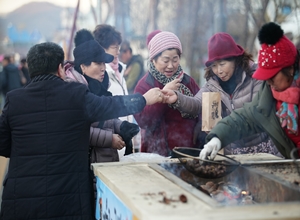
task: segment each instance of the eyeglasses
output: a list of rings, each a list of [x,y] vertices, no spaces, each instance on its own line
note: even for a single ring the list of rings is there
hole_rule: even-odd
[[[109,48],[113,50],[118,51],[120,50],[120,46],[110,46]]]

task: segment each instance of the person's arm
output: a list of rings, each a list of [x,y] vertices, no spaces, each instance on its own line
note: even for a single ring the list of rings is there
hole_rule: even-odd
[[[231,143],[244,137],[249,136],[262,131],[258,124],[252,119],[251,112],[246,110],[251,108],[249,106],[245,108],[247,109],[241,108],[234,111],[228,116],[224,118],[220,121],[217,124],[210,132],[206,137],[206,143],[204,147],[199,156],[202,159],[206,159],[209,155],[211,160],[215,158],[219,150],[224,147]]]
[[[191,115],[197,115],[201,114],[202,108],[202,93],[207,91],[208,90],[204,87],[200,89],[198,85],[196,83],[194,79],[188,76],[185,76],[189,78],[190,84],[189,82],[189,87],[193,93],[194,95],[195,93],[194,97],[186,96],[178,92],[176,92],[178,97],[178,101],[177,102],[179,103],[177,107],[176,107],[179,111],[187,113]]]
[[[217,124],[209,133],[206,138],[206,142],[210,141],[214,137],[218,137],[222,143],[222,148],[233,142],[240,139],[263,131],[261,127],[253,117],[254,117],[251,111],[251,103],[246,103],[243,108],[238,109],[233,111],[230,115],[224,118],[220,121]]]
[[[0,155],[6,157],[10,157],[11,151],[11,130],[9,126],[7,116],[8,118],[8,111],[9,99],[7,96],[6,100],[5,105],[0,116]]]
[[[177,91],[165,90],[164,91],[166,96],[170,96],[170,98],[166,98],[166,103],[176,106],[176,110],[177,109],[183,112],[193,115],[197,115],[201,112],[202,108],[202,90],[201,90],[193,97],[185,95]]]
[[[106,130],[91,126],[90,129],[90,146],[98,148],[108,148],[112,146],[112,138],[113,134],[112,130]]]
[[[128,115],[134,114],[140,112],[147,105],[151,105],[158,102],[162,102],[161,92],[159,88],[154,88],[147,91],[144,95],[139,94],[135,94],[122,96],[109,96],[111,97],[103,96],[100,97],[93,94],[86,90],[85,99],[85,103],[86,117],[91,123],[95,121],[102,121]]]

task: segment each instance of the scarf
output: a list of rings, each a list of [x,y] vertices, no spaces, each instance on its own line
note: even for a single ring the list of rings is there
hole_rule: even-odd
[[[101,82],[98,80],[94,79],[90,77],[85,74],[84,76],[88,83],[88,87],[90,91],[91,92],[96,95],[99,96],[112,96],[112,93],[108,91],[107,92],[108,87],[108,83],[106,81],[108,80],[108,76],[106,72],[105,73],[105,74],[103,82]]]
[[[151,62],[150,61],[149,68],[149,73],[159,82],[165,86],[168,83],[179,77],[183,72],[183,71],[180,65],[179,65],[177,70],[176,72],[172,77],[168,78],[163,74],[156,70],[156,69],[153,63]],[[191,91],[187,86],[182,83],[181,82],[178,91],[183,94],[189,96],[193,97],[194,96]],[[194,116],[181,111],[181,110],[178,109],[178,110],[183,118],[196,118],[199,116]],[[169,107],[175,109],[177,108],[174,105],[170,104],[168,104]]]
[[[285,90],[281,92],[275,91],[273,88],[272,91],[273,96],[277,101],[281,101],[282,103],[279,109],[276,113],[276,114],[280,121],[282,128],[287,128],[288,132],[292,134],[298,135],[298,115],[299,111],[298,107],[299,103],[300,93],[299,82],[300,84],[299,77],[299,72],[297,71],[294,77],[294,79],[291,86]]]
[[[231,77],[228,81],[222,81],[216,74],[216,77],[220,85],[225,92],[231,96],[239,83],[242,81],[243,72],[244,70],[240,67],[236,67],[234,71],[232,76]]]
[[[109,63],[109,64],[114,71],[117,78],[120,83],[121,83],[121,75],[119,71],[119,61],[117,57],[117,62],[115,63],[113,62]]]
[[[218,76],[216,76],[220,85],[225,92],[231,96],[234,91],[237,85],[236,78],[236,74],[233,74],[231,78],[227,81],[225,81],[225,82],[221,80]]]

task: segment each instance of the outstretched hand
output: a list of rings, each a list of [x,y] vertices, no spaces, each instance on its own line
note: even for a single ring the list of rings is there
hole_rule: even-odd
[[[166,89],[174,90],[178,90],[180,86],[181,79],[175,78],[177,79],[175,79],[172,81],[168,83],[164,86],[163,90]]]
[[[164,97],[162,102],[164,103],[171,104],[175,103],[176,102],[178,98],[176,92],[175,94],[174,90],[168,89],[165,89],[161,90],[161,91]]]
[[[146,105],[151,105],[157,103],[163,103],[172,104],[176,102],[178,98],[176,92],[175,94],[174,90],[165,88],[162,90],[161,90],[158,88],[153,88],[149,90],[143,95],[146,100]]]
[[[146,100],[146,105],[151,105],[157,103],[161,103],[163,100],[164,99],[163,94],[159,88],[154,88],[150,89],[143,95]]]

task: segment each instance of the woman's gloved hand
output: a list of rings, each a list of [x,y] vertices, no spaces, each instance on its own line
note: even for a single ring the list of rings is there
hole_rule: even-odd
[[[138,125],[134,123],[131,123],[127,121],[123,121],[120,127],[120,134],[124,141],[126,142],[128,140],[132,139],[132,137],[134,137],[140,130]]]
[[[213,160],[216,156],[218,152],[221,148],[221,142],[217,137],[213,137],[208,143],[204,145],[204,147],[201,151],[199,157],[201,158],[199,159],[205,160],[210,154],[210,159]]]
[[[120,127],[120,135],[124,141],[126,145],[125,155],[132,153],[133,149],[132,151],[133,146],[131,138],[132,139],[140,130],[140,129],[138,125],[133,123],[129,123],[128,121],[123,121]]]

